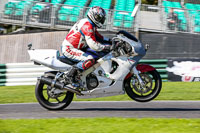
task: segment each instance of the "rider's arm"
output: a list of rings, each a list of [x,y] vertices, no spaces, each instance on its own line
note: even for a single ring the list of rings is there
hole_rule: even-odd
[[[87,45],[92,49],[96,51],[100,51],[104,50],[105,46],[98,42],[97,41],[95,36],[95,32],[92,26],[92,25],[86,23],[86,24],[83,25],[81,29],[82,34],[84,34]]]
[[[95,32],[96,38],[97,38],[99,39],[96,39],[100,42],[108,44],[111,44],[111,42],[110,38],[108,38],[104,36],[102,36],[96,29]],[[100,40],[101,41],[99,41],[99,40]]]

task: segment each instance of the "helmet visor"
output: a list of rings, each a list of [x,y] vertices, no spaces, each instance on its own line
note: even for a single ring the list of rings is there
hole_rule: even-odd
[[[105,17],[103,17],[100,21],[101,24],[104,24],[105,20]]]
[[[102,24],[104,24],[105,20],[105,17],[97,14],[95,16],[95,20],[101,23]]]

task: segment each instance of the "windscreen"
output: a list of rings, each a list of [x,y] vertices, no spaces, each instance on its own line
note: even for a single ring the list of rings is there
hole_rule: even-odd
[[[122,34],[128,38],[136,42],[138,42],[138,39],[134,36],[127,32],[123,30],[121,30],[116,34]]]

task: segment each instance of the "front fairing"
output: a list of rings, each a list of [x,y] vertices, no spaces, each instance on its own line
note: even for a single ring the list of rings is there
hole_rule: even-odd
[[[128,38],[128,37],[120,35],[117,35],[117,39],[118,37],[121,41],[122,40],[130,45],[131,45],[132,49],[132,51],[131,55],[134,56],[139,55],[143,57],[144,55],[145,57],[146,52],[144,47],[142,43],[138,40],[136,41]]]
[[[135,63],[137,63],[136,61],[129,57],[125,56],[114,57],[112,54],[113,53],[110,53],[106,55],[97,61],[98,62],[101,64],[99,68],[96,71],[98,76],[100,71],[101,71],[101,74],[99,75],[105,75],[108,79],[115,80],[122,80],[123,82],[124,77],[129,73],[132,67]],[[114,62],[118,64],[117,69],[114,71],[111,70],[113,69],[111,64],[113,63],[111,62]]]

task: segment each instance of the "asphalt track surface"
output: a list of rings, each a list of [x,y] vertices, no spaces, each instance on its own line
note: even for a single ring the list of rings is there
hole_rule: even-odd
[[[106,102],[108,101],[104,102],[73,102],[65,109],[61,111],[49,111],[43,108],[37,103],[33,103],[11,104],[0,104],[0,118],[2,119],[6,119],[10,118],[14,119],[25,118],[32,118],[30,119],[37,118],[62,118],[67,117],[65,118],[78,117],[119,117],[142,118],[178,118],[200,118],[200,101],[154,101],[146,103],[139,103],[132,101],[124,101],[120,102],[116,101],[112,102]]]

